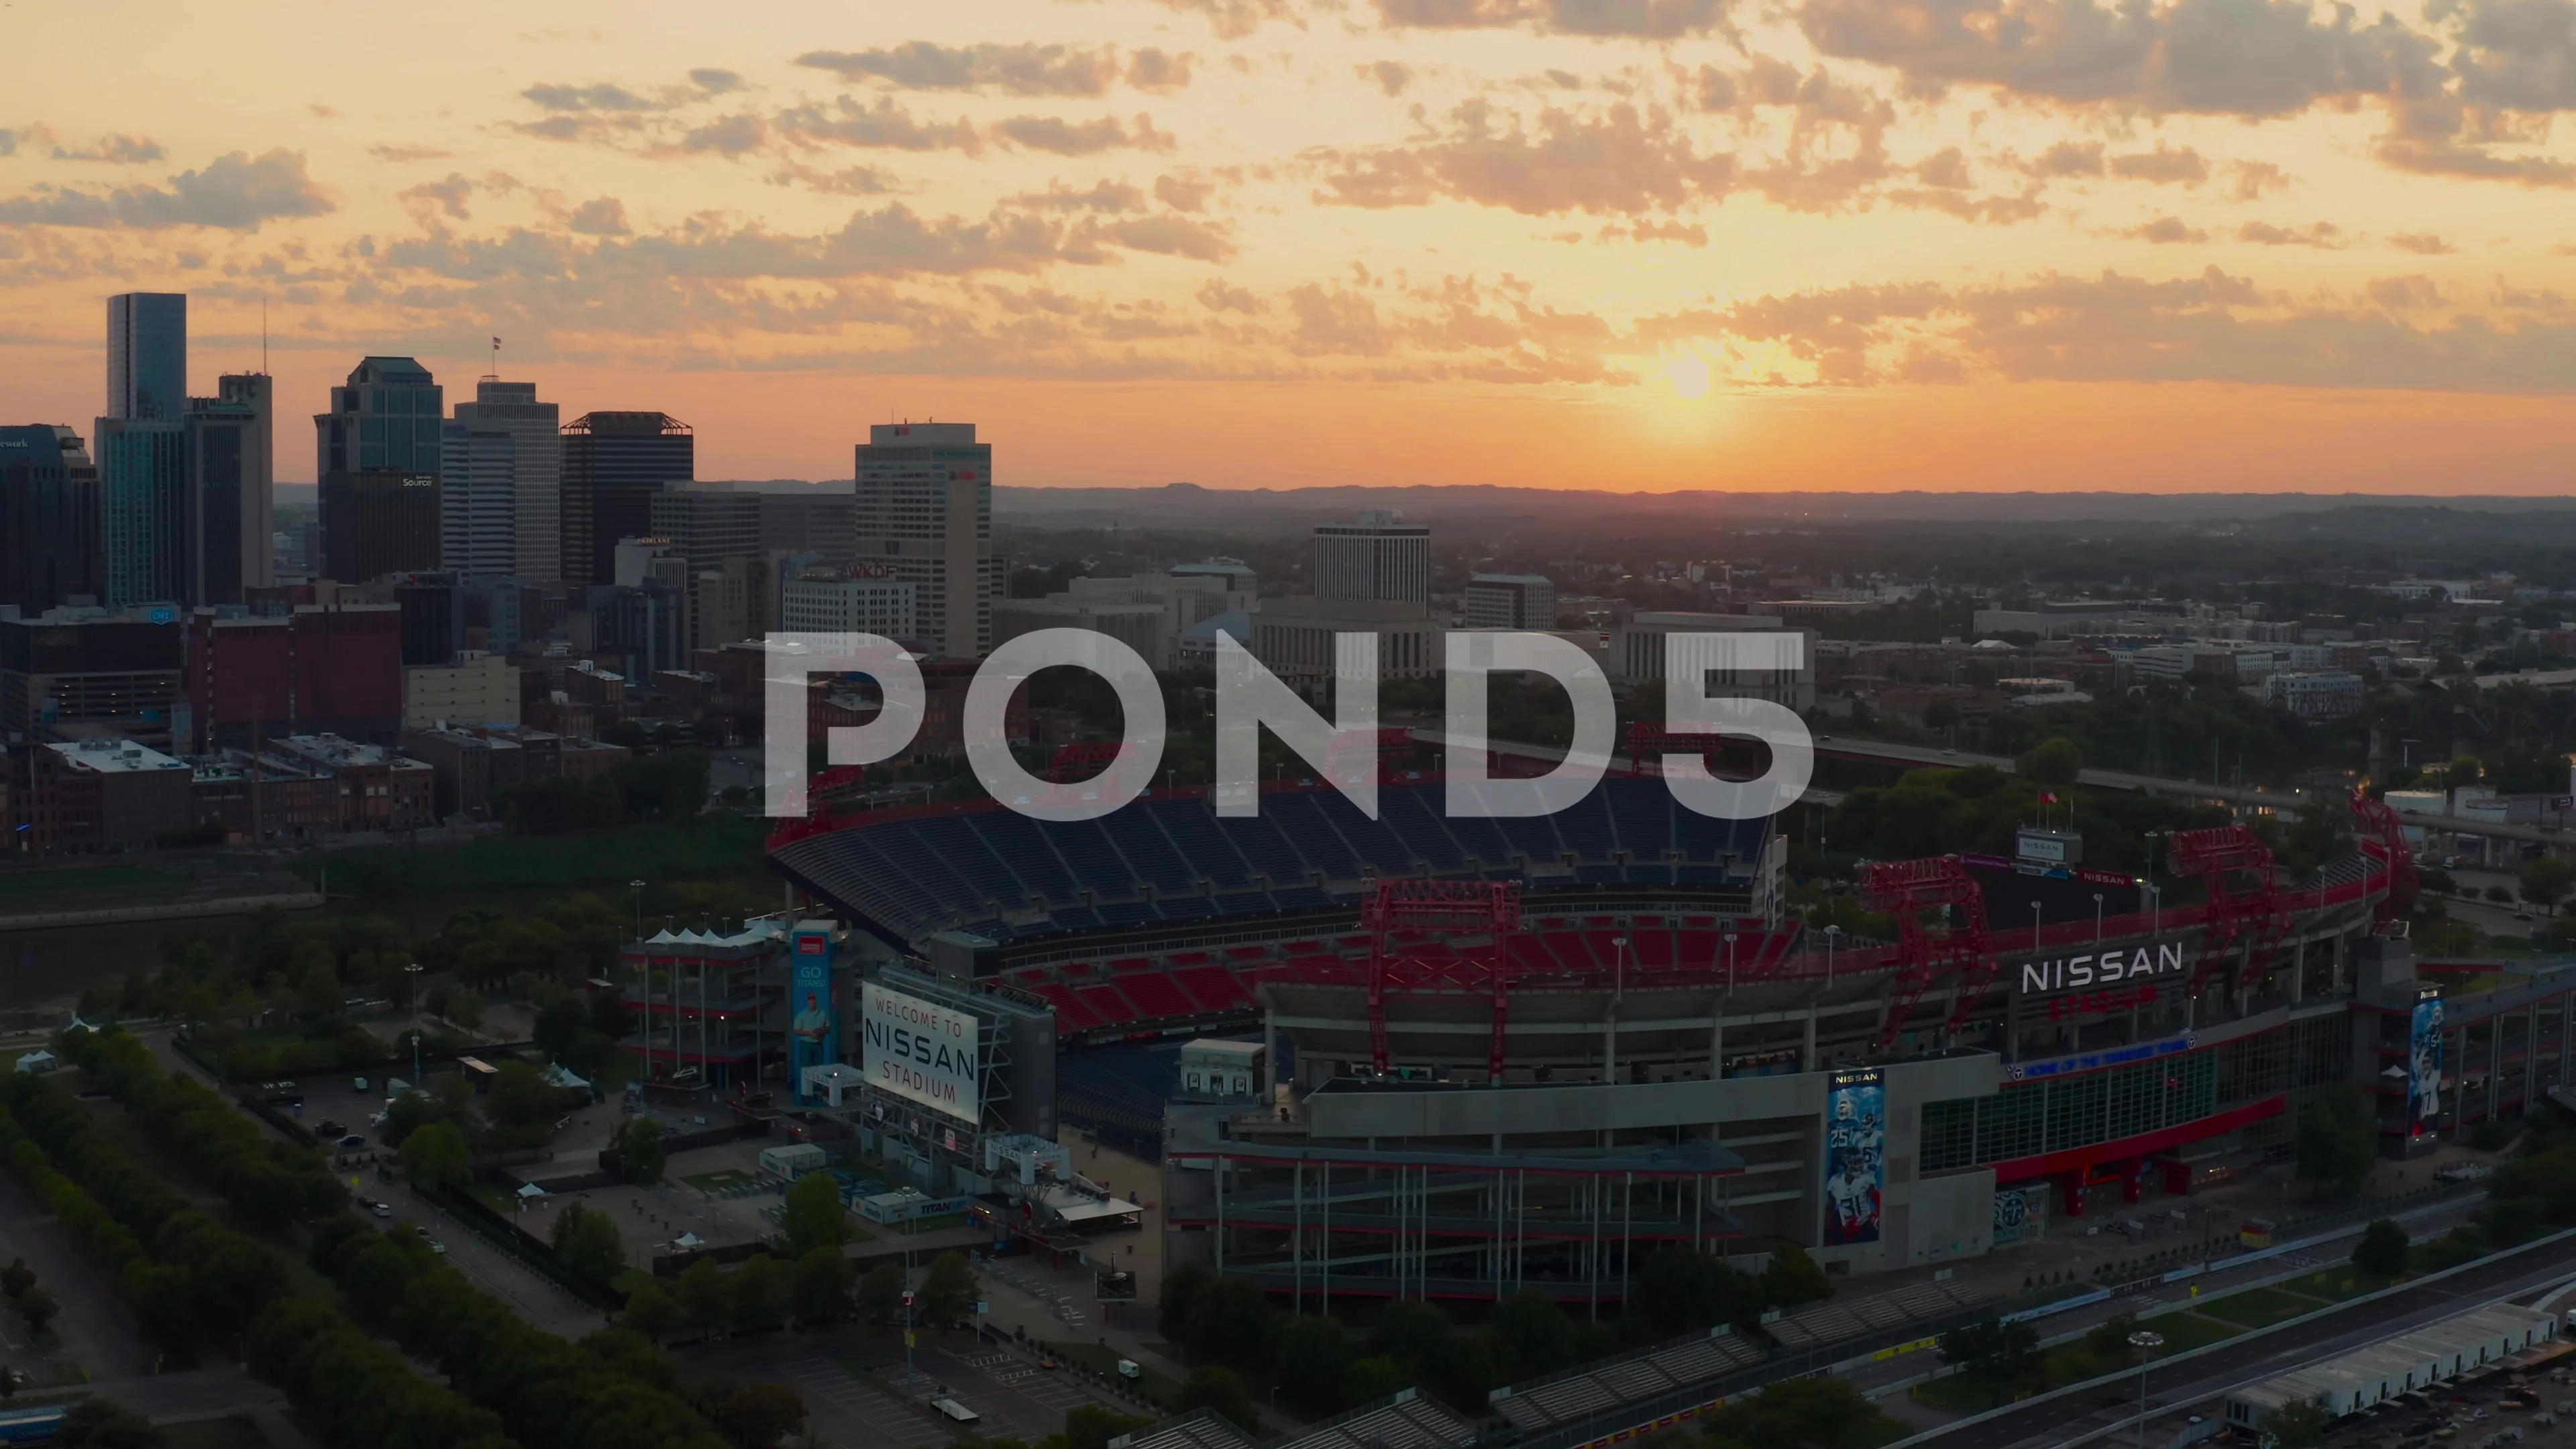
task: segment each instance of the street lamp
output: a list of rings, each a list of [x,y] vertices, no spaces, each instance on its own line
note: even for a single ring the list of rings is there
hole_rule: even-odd
[[[414,1090],[419,1090],[421,1083],[421,1054],[420,995],[419,980],[423,967],[415,961],[406,965],[404,969],[410,980],[410,995],[414,1013],[413,1039],[415,1063],[412,1084]]]
[[[2148,1368],[2142,1360],[2139,1371],[2140,1389],[2138,1432],[2139,1449],[2145,1448],[2147,1400],[2146,1395]],[[2165,1341],[2162,1335],[2150,1330],[2137,1330],[2128,1335],[2127,1341],[2131,1347],[2146,1352],[2162,1347]]]
[[[1727,990],[1730,997],[1735,987],[1735,957],[1738,934],[1732,930],[1724,934],[1724,940],[1727,950]]]
[[[635,893],[635,936],[638,941],[642,940],[641,919],[641,892],[647,882],[639,878],[629,882],[630,887]]]
[[[2037,952],[2041,945],[2041,931],[2042,901],[2034,900],[2030,903],[2033,914],[2033,932],[2032,951]]]
[[[1629,940],[1625,935],[1613,936],[1614,954],[1614,1000],[1624,993],[1624,952]]]
[[[1833,980],[1835,952],[1839,937],[1844,931],[1838,924],[1829,924],[1825,930],[1828,946],[1828,962],[1827,985],[1830,986]]]
[[[2096,944],[2098,949],[2102,941],[2103,935],[2103,915],[2105,894],[2101,892],[2096,892],[2091,896],[2096,906]]]

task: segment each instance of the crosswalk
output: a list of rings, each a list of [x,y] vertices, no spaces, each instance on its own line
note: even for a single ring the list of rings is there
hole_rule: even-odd
[[[1075,1388],[1060,1372],[1051,1372],[1010,1354],[993,1351],[959,1356],[961,1360],[998,1383],[1047,1408],[1062,1411],[1095,1401]]]
[[[811,1405],[817,1401],[832,1406],[865,1431],[864,1437],[822,1438],[821,1442],[837,1444],[842,1449],[873,1449],[880,1445],[893,1445],[903,1449],[925,1449],[949,1443],[954,1436],[913,1409],[859,1379],[826,1358],[798,1360],[784,1366],[785,1373]]]

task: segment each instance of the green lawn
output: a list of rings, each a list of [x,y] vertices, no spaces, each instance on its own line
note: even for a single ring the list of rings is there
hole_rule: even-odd
[[[691,1175],[681,1179],[687,1184],[710,1193],[720,1193],[734,1187],[752,1183],[757,1180],[754,1174],[738,1169],[726,1169],[718,1171]]]
[[[560,836],[486,838],[462,846],[421,849],[398,847],[335,853],[293,867],[309,879],[327,869],[333,892],[374,901],[419,901],[450,898],[479,905],[498,893],[516,898],[595,890],[624,901],[628,880],[643,879],[653,883],[736,880],[759,889],[762,901],[776,901],[776,882],[763,871],[764,823],[719,811],[676,824],[638,826]]]
[[[2198,1312],[2177,1312],[2158,1315],[2142,1321],[2141,1327],[2160,1334],[2167,1340],[2156,1356],[2166,1357],[2226,1340],[2245,1331],[2242,1325],[2205,1318]]]
[[[2340,1301],[2391,1286],[2390,1281],[2367,1276],[2347,1264],[2328,1268],[2277,1285],[2296,1294],[2330,1302]]]
[[[1104,1377],[1117,1381],[1117,1362],[1122,1356],[1117,1351],[1094,1344],[1050,1342],[1043,1346],[1066,1364],[1080,1366]],[[1145,1395],[1156,1403],[1167,1406],[1176,1401],[1180,1384],[1142,1365],[1141,1388]]]
[[[2278,1287],[2262,1287],[2201,1303],[2197,1309],[2199,1313],[2248,1328],[2266,1327],[2315,1310],[2323,1305],[2315,1299],[2284,1291]]]
[[[161,900],[180,895],[193,885],[193,877],[183,872],[126,865],[77,867],[62,869],[0,869],[0,913],[14,914],[99,908]]]

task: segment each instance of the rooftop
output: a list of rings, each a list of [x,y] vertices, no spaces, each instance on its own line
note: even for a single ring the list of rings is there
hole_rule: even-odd
[[[48,744],[68,766],[100,774],[120,774],[159,770],[190,770],[185,762],[130,740],[107,739]]]

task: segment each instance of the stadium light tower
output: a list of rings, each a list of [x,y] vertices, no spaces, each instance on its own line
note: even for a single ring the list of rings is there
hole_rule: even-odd
[[[1843,930],[1838,924],[1829,924],[1825,930],[1828,947],[1828,962],[1827,985],[1831,985],[1834,975],[1835,950]]]

